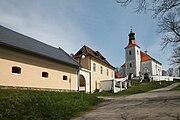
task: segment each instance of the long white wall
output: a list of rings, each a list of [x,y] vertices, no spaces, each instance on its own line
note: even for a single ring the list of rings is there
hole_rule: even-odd
[[[6,49],[1,47],[0,50],[0,67],[1,65],[0,74],[0,86],[9,86],[22,87],[39,88],[58,89],[67,90],[71,90],[76,91],[77,89],[77,76],[78,68],[73,67],[60,62],[61,63],[56,62],[43,58],[40,56],[34,56],[28,53],[24,53],[20,51]],[[12,72],[12,68],[13,66],[21,68],[21,72],[19,73],[14,73]],[[43,78],[42,73],[43,72],[47,72],[48,76]]]

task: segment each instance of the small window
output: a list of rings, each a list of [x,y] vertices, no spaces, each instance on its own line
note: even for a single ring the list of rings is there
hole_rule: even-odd
[[[137,55],[139,55],[139,51],[137,49]]]
[[[130,63],[130,69],[132,67],[132,63]]]
[[[64,75],[63,78],[63,80],[68,80],[68,77]]]
[[[12,73],[15,73],[20,74],[21,72],[21,68],[19,67],[13,66],[12,69]]]
[[[109,74],[109,72],[107,68],[107,77]]]
[[[100,73],[103,74],[103,67],[101,65],[100,69]]]
[[[97,64],[93,63],[93,70],[95,73],[96,69],[96,65]]]
[[[129,55],[131,55],[131,49],[129,52]]]
[[[48,73],[46,72],[42,72],[42,77],[47,78],[48,78]]]

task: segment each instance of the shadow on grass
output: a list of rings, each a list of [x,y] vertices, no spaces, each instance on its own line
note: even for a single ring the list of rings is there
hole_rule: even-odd
[[[132,86],[129,88],[123,91],[121,91],[117,93],[107,92],[95,93],[96,96],[116,96],[125,95],[136,94],[150,91],[152,90],[161,88],[166,87],[172,84],[173,83],[175,82],[169,81],[162,81],[160,85],[160,82],[155,81],[143,83],[140,83],[139,80],[132,80]]]

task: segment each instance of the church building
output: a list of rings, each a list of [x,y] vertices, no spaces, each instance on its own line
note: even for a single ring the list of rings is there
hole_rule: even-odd
[[[129,76],[129,78],[133,77],[137,77],[143,75],[151,75],[149,76],[158,75],[162,75],[162,64],[158,61],[147,54],[147,51],[143,52],[144,51],[141,51],[140,47],[136,42],[135,37],[135,33],[132,32],[132,28],[129,34],[129,42],[127,46],[125,48],[125,62],[121,67],[121,74],[124,76]]]

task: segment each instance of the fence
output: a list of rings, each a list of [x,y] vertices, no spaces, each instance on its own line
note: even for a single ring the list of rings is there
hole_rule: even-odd
[[[173,81],[173,77],[169,76],[151,76],[151,79],[154,81]]]

